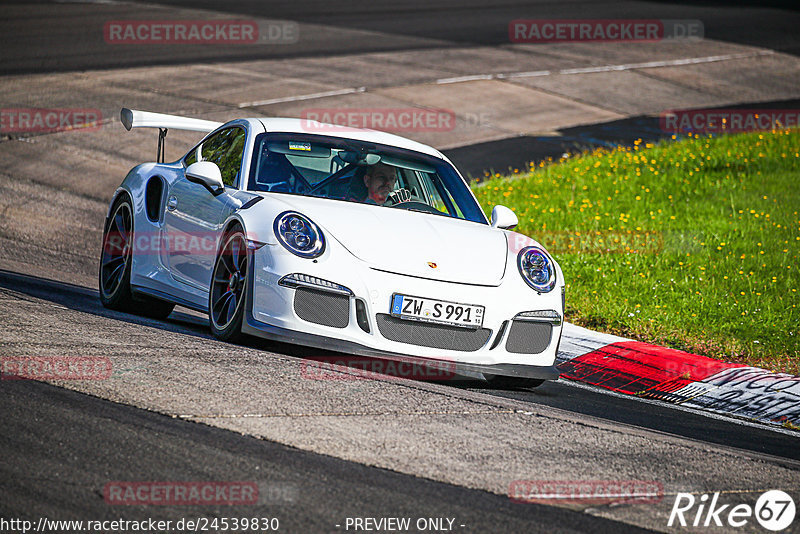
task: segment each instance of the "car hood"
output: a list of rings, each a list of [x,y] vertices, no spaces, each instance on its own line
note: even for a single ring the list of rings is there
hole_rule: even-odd
[[[500,285],[505,272],[508,247],[504,232],[486,225],[432,214],[427,214],[396,208],[391,208],[309,197],[281,195],[286,204],[311,219],[322,228],[327,237],[336,239],[355,256],[375,269],[395,273],[451,282],[492,286]]]

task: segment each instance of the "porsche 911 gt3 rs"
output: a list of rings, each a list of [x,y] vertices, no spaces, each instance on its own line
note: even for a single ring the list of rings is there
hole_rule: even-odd
[[[512,210],[497,205],[488,220],[463,178],[449,160],[434,148],[388,133],[328,125],[301,119],[265,118],[238,119],[223,123],[123,109],[120,116],[125,128],[159,128],[158,161],[138,165],[129,172],[113,196],[106,219],[99,273],[100,296],[105,307],[165,318],[177,304],[207,313],[213,335],[232,342],[244,334],[371,357],[394,359],[411,357],[434,364],[450,362],[460,374],[485,377],[511,386],[533,386],[558,377],[554,362],[562,331],[564,280],[559,265],[537,241],[511,231],[518,221]],[[169,128],[205,132],[206,136],[177,162],[164,162],[164,139]],[[382,183],[370,182],[380,168]]]

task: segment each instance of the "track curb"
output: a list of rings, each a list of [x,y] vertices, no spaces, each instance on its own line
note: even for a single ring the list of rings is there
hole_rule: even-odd
[[[800,424],[800,376],[772,372],[764,369],[719,360],[590,330],[566,322],[556,362],[562,378],[604,388],[618,393],[663,401],[683,406],[756,421],[772,425]]]

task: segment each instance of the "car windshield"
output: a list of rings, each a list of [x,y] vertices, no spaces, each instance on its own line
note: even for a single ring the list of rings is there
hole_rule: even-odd
[[[393,147],[360,141],[314,135],[272,133],[259,135],[256,139],[248,186],[248,190],[311,196],[397,208],[452,217],[486,224],[486,220],[480,207],[454,168],[444,160],[423,154]]]

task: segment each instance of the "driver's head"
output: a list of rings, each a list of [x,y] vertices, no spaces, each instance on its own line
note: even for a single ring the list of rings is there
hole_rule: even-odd
[[[378,163],[368,168],[364,178],[364,183],[367,188],[367,197],[371,199],[380,205],[386,202],[388,196],[394,189],[397,179],[396,168],[382,163]]]

